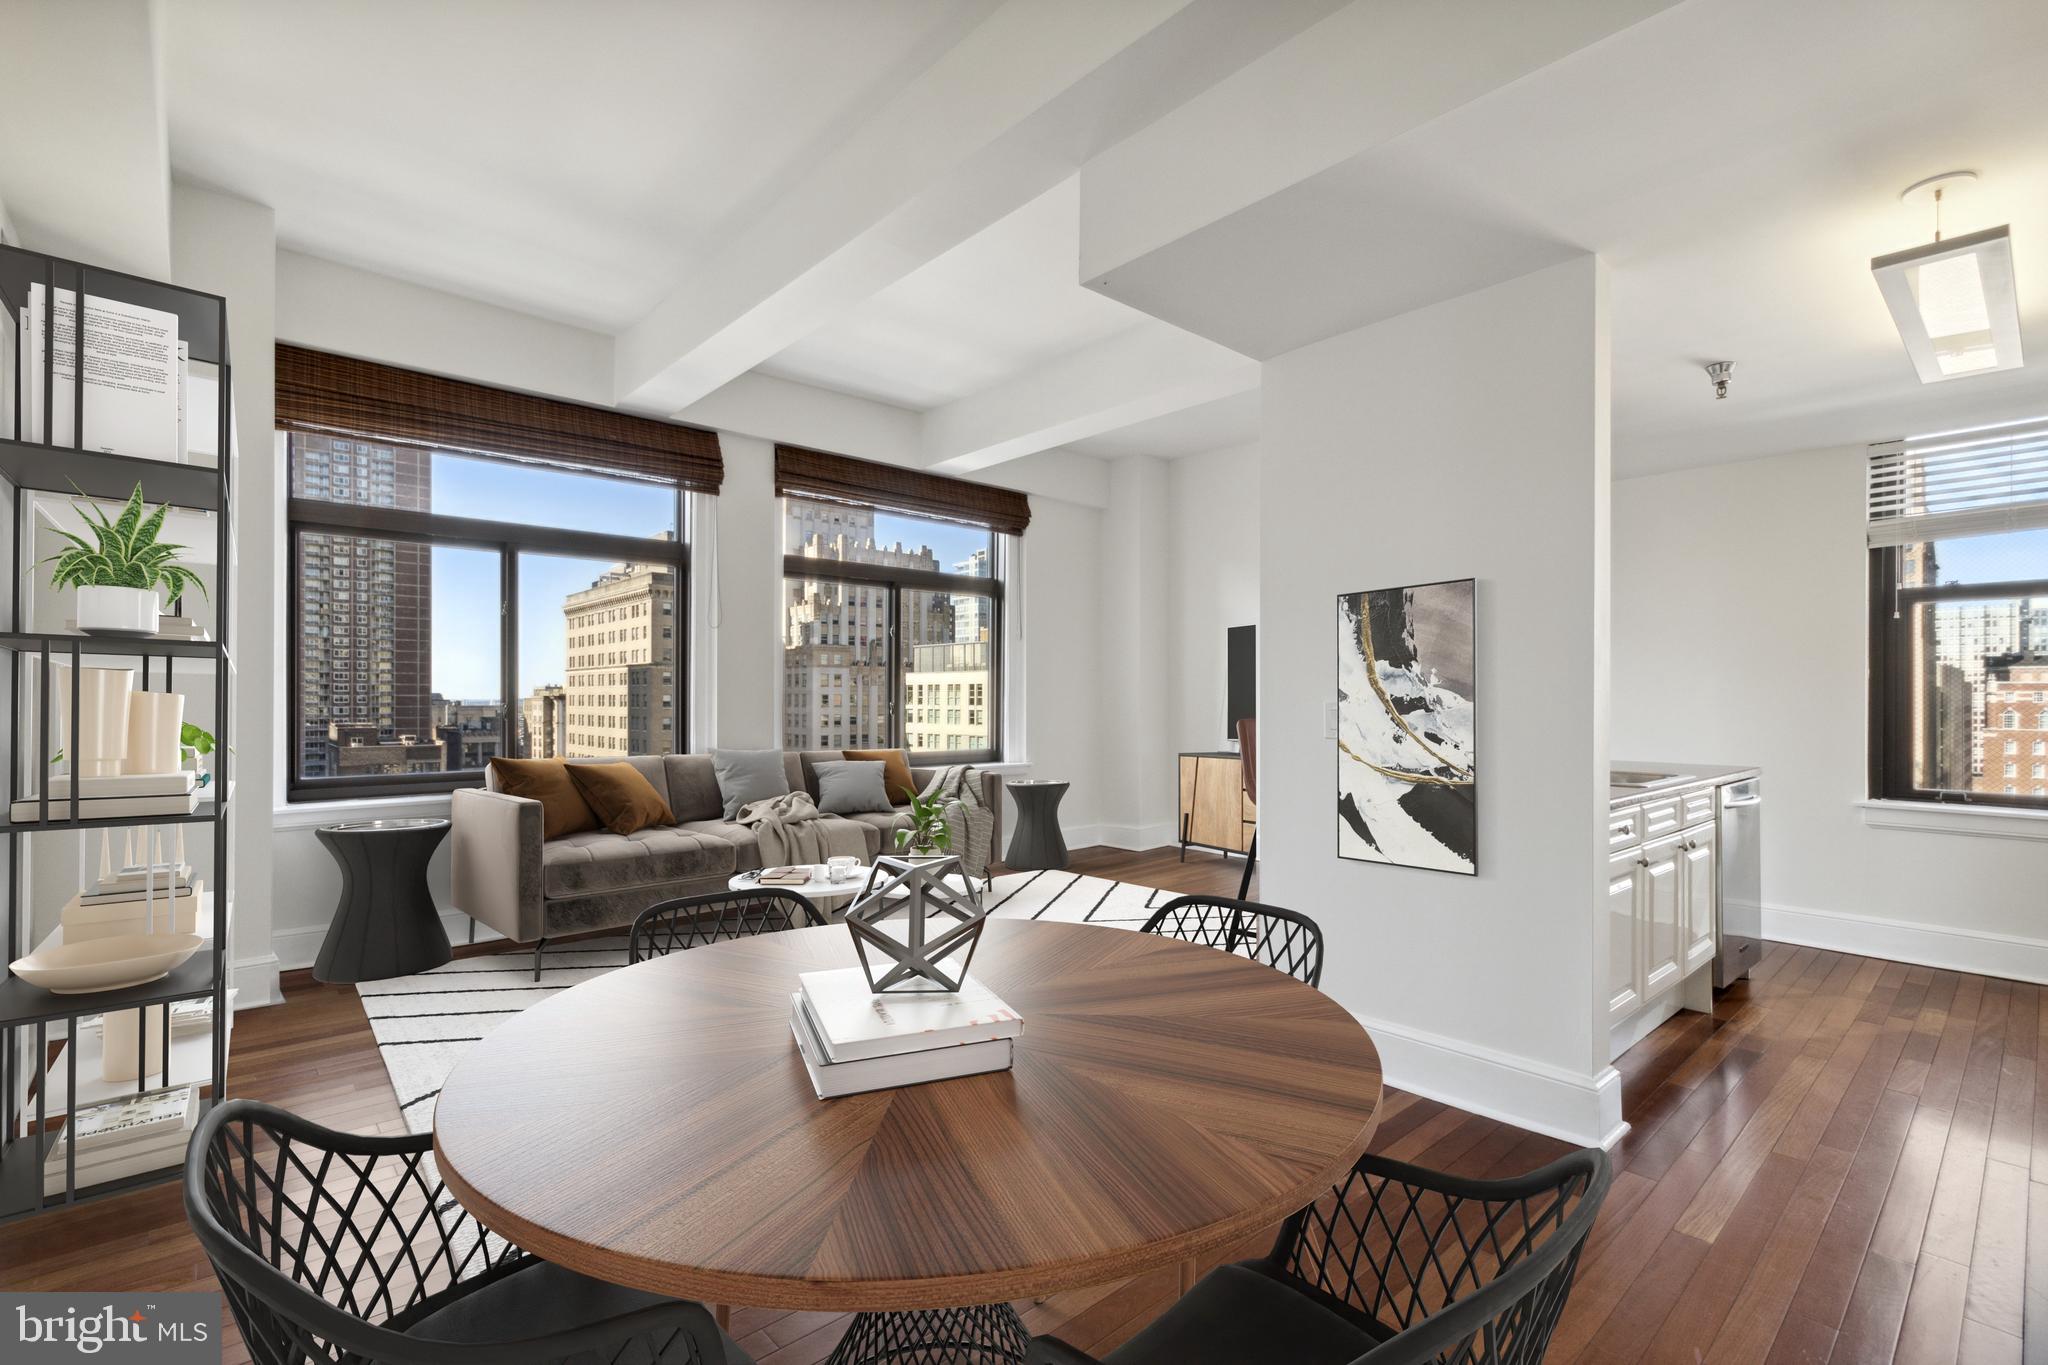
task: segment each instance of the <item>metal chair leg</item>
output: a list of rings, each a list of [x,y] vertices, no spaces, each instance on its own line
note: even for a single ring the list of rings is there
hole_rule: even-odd
[[[1247,852],[1238,895],[1240,901],[1249,899],[1249,888],[1256,862],[1258,836],[1256,830]]]
[[[534,951],[534,961],[533,980],[538,984],[542,966],[542,953],[547,940],[545,936],[537,941]]]

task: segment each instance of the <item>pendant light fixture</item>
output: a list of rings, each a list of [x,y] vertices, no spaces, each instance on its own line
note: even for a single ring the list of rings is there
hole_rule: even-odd
[[[1872,259],[1871,268],[1922,383],[1929,383],[2021,367],[2023,361],[2009,227],[2002,226],[1944,240],[1940,221],[1945,195],[1978,179],[1974,171],[1952,171],[1917,182],[1900,195],[1905,203],[1929,202],[1935,223],[1933,243]]]

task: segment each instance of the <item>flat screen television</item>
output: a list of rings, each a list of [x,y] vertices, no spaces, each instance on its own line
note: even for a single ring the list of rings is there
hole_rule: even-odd
[[[1227,740],[1237,739],[1237,723],[1239,719],[1256,718],[1256,626],[1246,625],[1227,629]]]

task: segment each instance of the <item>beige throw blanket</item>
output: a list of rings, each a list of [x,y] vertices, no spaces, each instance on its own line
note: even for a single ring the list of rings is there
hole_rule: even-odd
[[[867,862],[866,838],[856,822],[840,819],[824,820],[808,792],[797,791],[747,804],[738,813],[735,822],[754,831],[758,839],[762,867],[790,864],[821,864],[834,856],[851,856]]]

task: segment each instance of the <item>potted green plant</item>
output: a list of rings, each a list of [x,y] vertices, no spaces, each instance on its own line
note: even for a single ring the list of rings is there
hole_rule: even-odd
[[[944,820],[943,801],[938,796],[924,797],[913,795],[911,801],[910,828],[895,831],[895,847],[913,857],[930,857],[940,855],[951,848],[951,830]]]
[[[197,774],[196,785],[203,788],[211,781],[212,774],[206,768],[204,757],[214,753],[216,742],[211,732],[189,722],[184,722],[181,729],[180,742],[181,749],[190,766]]]
[[[76,615],[79,628],[87,633],[154,634],[158,626],[160,587],[174,602],[195,587],[205,598],[206,588],[196,574],[176,561],[184,546],[158,541],[168,507],[146,511],[139,482],[119,513],[111,518],[92,503],[73,503],[93,537],[92,541],[59,527],[56,533],[70,545],[44,563],[53,564],[52,586],[76,588]]]

